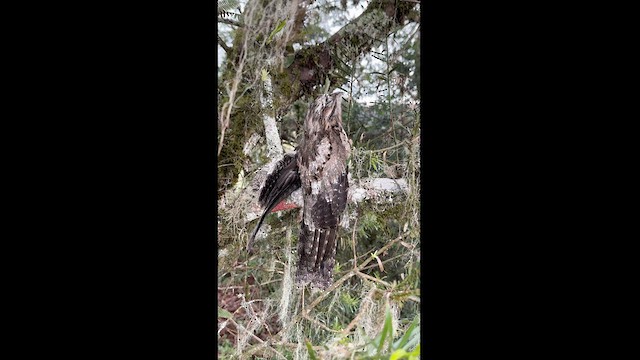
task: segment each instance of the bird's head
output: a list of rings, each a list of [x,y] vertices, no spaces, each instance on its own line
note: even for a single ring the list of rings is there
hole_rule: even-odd
[[[342,126],[342,119],[341,114],[342,110],[341,103],[343,93],[339,92],[335,92],[337,93],[321,95],[315,100],[310,109],[310,113],[307,119],[321,122],[322,127],[327,129],[337,125]]]

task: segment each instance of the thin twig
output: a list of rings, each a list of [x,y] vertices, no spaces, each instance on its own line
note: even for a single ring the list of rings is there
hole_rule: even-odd
[[[310,304],[304,309],[303,315],[309,314],[312,309],[316,306],[329,295],[332,291],[336,289],[343,283],[350,278],[355,275],[355,271],[351,271],[333,284],[320,295]]]
[[[405,140],[388,147],[380,149],[368,150],[364,151],[367,153],[383,152],[389,150],[399,147],[406,144],[410,144],[413,142],[419,141],[421,136],[417,136],[410,140],[406,139]]]
[[[354,269],[356,268],[357,260],[357,255],[355,241],[355,234],[357,227],[358,216],[357,218],[356,216],[355,221],[353,226],[352,241],[352,247],[354,259],[353,261]]]
[[[410,289],[412,290],[407,290],[399,291],[394,293],[395,296],[407,294],[415,294],[419,295],[420,293],[419,289]]]
[[[260,284],[258,285],[263,286],[271,283],[278,282],[282,282],[282,279],[274,279],[276,280],[271,280]]]
[[[361,317],[363,316],[364,312],[365,311],[360,311],[356,316],[348,325],[345,329],[342,330],[342,335],[347,335],[355,326],[358,322]]]
[[[218,22],[222,22],[223,23],[240,27],[244,27],[244,24],[241,23],[230,19],[222,18],[218,18]]]
[[[356,274],[358,276],[371,281],[377,282],[387,287],[389,287],[392,285],[389,283],[371,276],[366,274],[359,271],[357,271]]]
[[[243,326],[239,324],[235,321],[233,319],[229,319],[233,324],[235,324],[236,328],[242,330],[256,340],[262,345],[266,346],[266,347],[282,357],[284,359],[286,359],[286,357],[272,347],[268,345],[268,342],[266,342],[258,337],[250,331],[249,331]]]
[[[365,312],[369,307],[369,302],[366,300],[370,300],[373,292],[377,289],[376,288],[372,288],[367,296],[362,300],[360,308],[358,313],[354,319],[350,322],[346,328],[342,330],[342,335],[347,335],[356,325]]]
[[[321,323],[321,322],[306,315],[304,315],[303,318],[319,326],[325,330],[335,333],[340,333],[340,331],[334,330]]]
[[[414,295],[411,295],[407,296],[407,299],[411,300],[417,303],[420,303],[420,298]],[[378,289],[376,288],[375,290],[386,295],[389,294],[389,291],[387,290]],[[398,296],[398,294],[409,293],[414,292],[412,291],[399,291],[401,292],[393,293],[394,296]]]
[[[378,251],[377,250],[378,255],[383,253],[393,245],[402,239],[403,237],[401,234],[400,236],[396,238],[388,243]],[[371,256],[361,264],[357,269],[359,271],[363,269],[366,265],[374,259],[375,258]]]
[[[274,343],[275,346],[279,346],[291,348],[296,348],[300,345],[299,344],[289,343],[280,342],[278,343]],[[313,349],[317,351],[321,351],[326,349],[325,348],[321,346],[312,346]]]
[[[240,289],[244,289],[245,287],[245,285],[242,285],[238,286],[232,286],[218,287],[218,290],[224,291],[225,290]],[[250,287],[253,286],[257,286],[257,284],[247,284],[246,286]]]
[[[400,254],[393,257],[383,260],[382,263],[385,264],[396,259],[407,255],[405,254]],[[373,264],[363,269],[364,270],[368,270],[374,268],[379,266],[377,264]]]
[[[225,44],[225,43],[219,35],[217,37],[218,44],[225,50],[225,52],[229,53],[231,50],[231,48]]]

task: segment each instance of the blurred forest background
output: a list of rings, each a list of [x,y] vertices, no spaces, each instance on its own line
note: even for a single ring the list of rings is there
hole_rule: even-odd
[[[218,7],[218,229],[218,356],[225,359],[256,358],[273,359],[414,359],[420,356],[420,133],[420,1],[412,0],[241,0],[231,1],[218,0]],[[301,199],[295,192],[285,208],[268,215],[254,246],[255,254],[249,255],[244,248],[261,212],[256,196],[267,172],[284,153],[294,151],[302,134],[302,127],[308,106],[319,94],[343,92],[343,123],[348,136],[352,141],[352,154],[348,164],[350,176],[349,200],[339,235],[333,286],[323,291],[297,288],[294,282]]]

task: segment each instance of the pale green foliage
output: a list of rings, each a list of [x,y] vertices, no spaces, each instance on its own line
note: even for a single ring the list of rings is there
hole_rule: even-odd
[[[404,331],[401,336],[394,336],[398,329],[394,329],[391,312],[388,306],[386,309],[383,327],[377,335],[367,341],[363,349],[357,351],[353,354],[353,358],[361,360],[379,360],[414,359],[418,359],[420,355],[420,335],[419,318],[417,315],[414,319]],[[307,341],[310,358],[317,358],[316,353]]]
[[[274,36],[283,29],[286,24],[286,22],[285,20],[281,20],[278,24],[276,28],[271,32],[267,40],[266,44],[270,44],[273,39]]]

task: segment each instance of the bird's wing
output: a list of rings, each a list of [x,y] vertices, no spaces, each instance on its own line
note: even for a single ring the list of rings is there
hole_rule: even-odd
[[[256,235],[264,220],[266,215],[281,201],[288,197],[294,191],[301,187],[301,183],[296,158],[296,153],[285,154],[283,159],[278,162],[273,172],[269,174],[261,191],[259,197],[259,202],[265,209],[256,227],[251,236],[247,245],[247,250],[251,252],[253,243]]]

